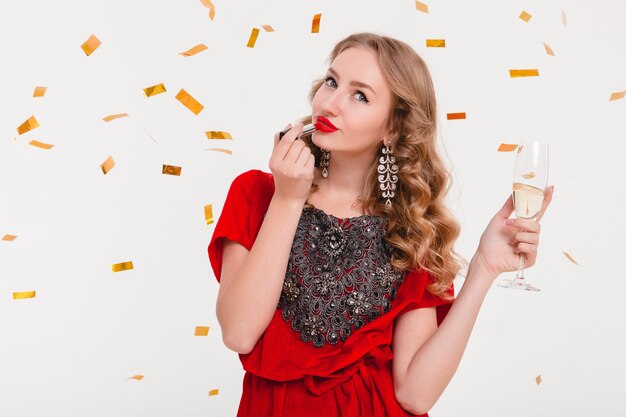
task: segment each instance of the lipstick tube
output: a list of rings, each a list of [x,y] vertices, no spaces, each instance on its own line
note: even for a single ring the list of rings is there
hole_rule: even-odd
[[[316,131],[314,124],[308,124],[304,126],[300,135],[300,137],[304,136],[309,135]],[[279,132],[279,140],[281,140],[286,133],[292,129],[289,129]]]

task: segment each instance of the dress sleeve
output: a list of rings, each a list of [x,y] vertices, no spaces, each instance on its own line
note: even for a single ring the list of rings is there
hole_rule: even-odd
[[[448,300],[435,295],[428,291],[427,287],[432,281],[432,275],[426,271],[422,270],[420,271],[413,271],[410,280],[410,285],[406,288],[401,290],[407,290],[403,295],[407,297],[409,302],[407,306],[402,313],[421,308],[436,307],[438,326],[444,320],[454,301],[454,287],[452,283],[447,292],[453,299]]]
[[[229,190],[221,213],[208,247],[208,256],[217,281],[220,282],[222,265],[223,238],[240,243],[249,251],[253,243],[251,238],[250,227],[251,204],[252,198],[251,193],[254,192],[254,187],[255,171],[249,171],[239,175],[233,181]]]

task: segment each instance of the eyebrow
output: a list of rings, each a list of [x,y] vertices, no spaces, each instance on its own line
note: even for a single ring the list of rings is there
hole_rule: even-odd
[[[359,81],[352,81],[350,84],[353,86],[369,89],[375,96],[376,94],[374,90],[374,89],[367,84]],[[339,78],[339,76],[335,70],[332,67],[328,69],[328,73],[329,72],[337,78]]]

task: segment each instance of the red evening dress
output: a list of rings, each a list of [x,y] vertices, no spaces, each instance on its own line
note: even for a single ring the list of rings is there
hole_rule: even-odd
[[[390,268],[390,247],[382,238],[386,221],[382,216],[366,215],[351,218],[339,219],[316,208],[304,208],[294,238],[280,300],[271,322],[251,352],[239,355],[244,371],[243,390],[237,417],[334,417],[404,417],[414,415],[401,408],[395,397],[391,371],[393,324],[399,315],[414,309],[437,306],[438,324],[443,320],[452,303],[426,291],[431,276],[424,270],[414,270],[402,273]],[[209,260],[219,283],[221,273],[223,238],[238,242],[249,250],[253,246],[274,192],[273,175],[257,170],[250,170],[238,176],[232,183],[208,248]],[[264,279],[261,270],[258,279]]]

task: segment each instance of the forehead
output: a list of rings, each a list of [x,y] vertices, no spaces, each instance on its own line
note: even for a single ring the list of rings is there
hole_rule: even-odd
[[[338,74],[343,82],[359,81],[368,84],[375,90],[378,96],[385,92],[389,95],[391,92],[380,66],[377,54],[373,49],[363,46],[351,47],[339,53],[330,65]]]

